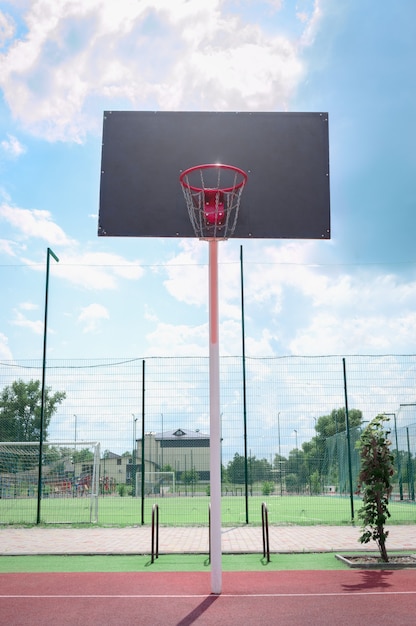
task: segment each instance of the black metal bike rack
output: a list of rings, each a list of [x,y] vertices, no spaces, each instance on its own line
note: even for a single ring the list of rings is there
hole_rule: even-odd
[[[268,511],[267,505],[263,502],[261,506],[262,516],[262,525],[263,547],[263,558],[267,558],[267,562],[270,562],[270,551],[269,534]]]
[[[151,541],[151,563],[153,563],[155,558],[158,558],[159,554],[159,508],[158,504],[154,504],[152,508],[152,518]]]

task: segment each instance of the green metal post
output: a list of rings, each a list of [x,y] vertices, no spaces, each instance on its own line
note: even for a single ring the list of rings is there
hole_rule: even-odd
[[[401,466],[400,453],[398,447],[398,439],[397,428],[396,413],[384,413],[384,415],[389,416],[393,416],[394,418],[395,441],[396,445],[396,453],[398,473],[399,488],[400,500],[403,500],[403,488],[402,477]]]
[[[396,414],[394,413],[395,436],[396,442],[397,462],[398,468],[399,488],[400,500],[403,500],[403,487],[402,476],[401,467],[400,452],[398,448],[398,440],[397,429]]]
[[[137,468],[137,446],[136,427],[137,419],[134,414],[132,414],[133,420],[133,438],[132,461],[132,497],[136,497],[136,490]]]
[[[347,440],[348,462],[350,493],[351,522],[354,522],[354,510],[353,489],[352,472],[351,449],[350,426],[349,422],[348,401],[347,387],[346,374],[346,369],[345,358],[343,358],[343,366],[344,388],[345,406],[346,428]]]
[[[413,470],[411,452],[410,447],[409,430],[406,426],[407,439],[408,459],[408,479],[409,499],[414,501],[415,499],[414,483]]]
[[[408,476],[409,498],[413,500],[415,499],[414,487],[413,468],[411,460],[410,445],[408,428],[406,426],[407,436],[408,460]],[[416,403],[400,403],[400,409],[403,407],[416,407]],[[411,479],[411,485],[410,481]]]
[[[39,446],[38,475],[37,511],[36,523],[39,524],[41,517],[42,482],[42,469],[43,449],[44,429],[45,399],[45,385],[46,363],[47,331],[48,302],[49,280],[50,255],[54,258],[57,263],[59,259],[49,247],[47,248],[46,265],[46,275],[45,298],[44,318],[43,341],[42,381],[41,386],[41,402]]]

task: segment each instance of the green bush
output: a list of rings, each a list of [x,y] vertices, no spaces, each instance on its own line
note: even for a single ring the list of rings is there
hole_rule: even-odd
[[[266,496],[272,494],[275,486],[273,482],[267,481],[262,484],[262,495]]]

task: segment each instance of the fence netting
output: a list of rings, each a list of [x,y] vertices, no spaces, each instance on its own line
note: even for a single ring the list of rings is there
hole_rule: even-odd
[[[177,525],[208,524],[210,485],[209,359],[205,357],[148,357],[144,359],[70,360],[48,359],[44,370],[41,361],[3,361],[0,365],[0,522],[4,524],[25,523],[96,523],[108,525],[150,524],[152,504],[159,503],[161,524]],[[380,356],[277,357],[249,358],[222,356],[220,362],[222,524],[261,523],[261,502],[267,501],[270,524],[345,524],[356,518],[361,499],[356,494],[360,461],[357,446],[362,430],[378,413],[386,414],[395,464],[394,487],[391,502],[391,523],[415,523],[416,386],[416,355],[388,355]],[[42,403],[41,382],[44,373],[45,391]],[[43,440],[41,454],[39,442],[43,420]]]

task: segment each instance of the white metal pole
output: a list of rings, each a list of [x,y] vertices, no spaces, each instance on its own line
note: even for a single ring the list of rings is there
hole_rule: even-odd
[[[211,593],[220,594],[222,590],[222,560],[221,537],[221,451],[219,373],[219,323],[218,300],[218,242],[215,238],[209,241],[209,370],[210,392],[210,483],[211,517],[210,537],[211,551]]]

